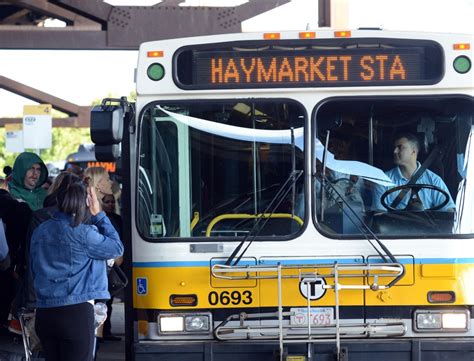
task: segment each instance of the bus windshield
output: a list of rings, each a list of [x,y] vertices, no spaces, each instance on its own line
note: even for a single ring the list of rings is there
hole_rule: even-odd
[[[333,236],[355,235],[363,233],[364,224],[370,227],[373,232],[383,237],[418,236],[433,236],[472,233],[470,205],[463,202],[471,196],[472,166],[469,161],[472,150],[470,140],[473,123],[473,108],[472,99],[461,97],[406,97],[394,99],[343,99],[326,101],[315,113],[316,144],[327,144],[327,148],[315,147],[315,175],[313,185],[317,226],[324,232]],[[388,178],[383,180],[376,173],[380,168]],[[318,152],[326,153],[324,165]]]
[[[296,101],[282,100],[164,102],[151,105],[143,112],[141,124],[140,159],[138,174],[137,225],[146,240],[168,237],[217,237],[221,239],[250,236],[290,237],[301,229],[305,219],[305,206],[311,201],[315,225],[323,233],[332,237],[362,237],[371,232],[381,237],[444,236],[472,233],[470,222],[471,213],[463,200],[470,196],[472,167],[468,161],[471,150],[470,141],[473,114],[472,99],[446,96],[435,98],[414,97],[410,98],[362,99],[344,98],[325,101],[315,106],[313,120],[312,192],[304,192],[304,177],[293,179],[296,171],[304,172],[304,130],[307,111]]]
[[[302,144],[306,113],[301,105],[291,100],[268,100],[234,101],[202,101],[152,104],[144,111],[141,122],[141,131],[138,178],[137,221],[138,227],[144,238],[152,241],[164,237],[243,237],[249,235],[285,237],[295,233],[302,227],[304,216],[304,202],[296,202],[299,194],[303,193],[304,176],[291,182],[291,175],[304,169],[304,156]],[[266,226],[254,227],[262,217]]]

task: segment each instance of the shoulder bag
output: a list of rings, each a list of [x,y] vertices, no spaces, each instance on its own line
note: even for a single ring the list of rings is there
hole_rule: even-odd
[[[110,269],[108,273],[108,287],[109,293],[113,296],[115,295],[127,286],[128,282],[128,279],[125,274],[122,270],[118,265],[114,264]]]

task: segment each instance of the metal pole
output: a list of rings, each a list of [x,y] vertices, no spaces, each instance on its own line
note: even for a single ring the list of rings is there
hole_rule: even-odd
[[[283,361],[283,353],[284,349],[283,344],[283,318],[282,311],[283,313],[282,300],[282,268],[280,263],[279,262],[277,266],[278,298],[278,310],[279,328],[279,332],[280,354],[280,361]]]
[[[306,283],[307,289],[307,310],[308,330],[308,341],[311,339],[311,322],[312,324],[311,315],[311,295],[312,295],[310,287],[310,280]],[[308,342],[307,346],[307,356],[308,360],[312,360],[312,346],[311,342]]]
[[[318,26],[321,27],[331,27],[331,0],[319,0],[318,11]]]
[[[372,105],[369,121],[369,147],[368,151],[369,155],[369,164],[372,165],[373,165],[374,160],[373,157],[374,157],[373,150],[374,141],[373,122],[373,107]]]
[[[334,284],[335,296],[335,300],[336,306],[335,304],[336,322],[336,342],[337,356],[337,360],[339,361],[340,357],[340,321],[339,316],[340,318],[339,311],[339,275],[338,264],[339,263],[335,262],[334,267],[334,278],[335,286]]]
[[[328,149],[329,140],[330,134],[330,130],[327,130],[325,145],[325,148],[323,153],[322,166],[321,188],[321,213],[320,211],[321,217],[320,216],[321,222],[324,222],[325,198],[325,192],[326,170],[326,160]]]

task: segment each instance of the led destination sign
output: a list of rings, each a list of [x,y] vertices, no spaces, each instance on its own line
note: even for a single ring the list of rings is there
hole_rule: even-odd
[[[323,50],[287,51],[233,52],[213,51],[194,53],[193,86],[205,88],[239,88],[268,87],[305,87],[389,85],[420,84],[429,80],[425,75],[425,59],[423,48],[408,48],[406,49],[375,49]]]

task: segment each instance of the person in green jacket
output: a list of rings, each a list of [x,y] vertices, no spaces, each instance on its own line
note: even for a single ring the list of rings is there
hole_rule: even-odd
[[[39,156],[34,153],[28,152],[22,152],[16,159],[13,166],[12,174],[12,178],[9,184],[10,193],[13,198],[26,202],[33,211],[43,208],[43,202],[47,194],[46,190],[41,187],[44,184],[48,177],[48,171],[46,166]]]

